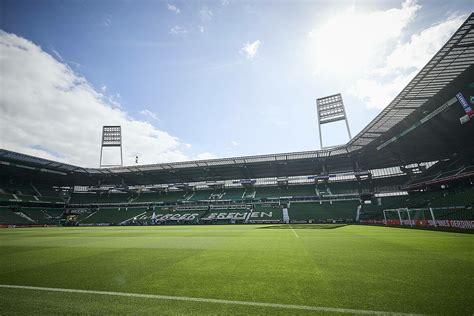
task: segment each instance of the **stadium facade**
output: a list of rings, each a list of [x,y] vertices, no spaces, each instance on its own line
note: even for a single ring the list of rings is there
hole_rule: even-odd
[[[345,145],[314,151],[299,152],[145,165],[102,168],[85,168],[0,149],[0,225],[129,225],[219,223],[258,223],[357,222],[373,224],[442,226],[474,229],[474,111],[474,14],[471,14],[449,40],[380,114]]]

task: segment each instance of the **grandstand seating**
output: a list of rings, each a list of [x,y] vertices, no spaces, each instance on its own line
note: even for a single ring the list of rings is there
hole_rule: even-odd
[[[22,213],[26,215],[33,220],[35,224],[46,224],[50,225],[55,224],[59,224],[59,221],[64,211],[62,208],[53,208],[31,207],[21,207],[20,210]]]
[[[256,194],[256,192],[255,188],[246,188],[244,191],[243,196],[242,194],[242,199],[251,199],[255,198]]]
[[[255,190],[256,192],[255,197],[258,198],[277,198],[281,196],[282,194],[282,192],[280,188],[276,186],[272,186],[274,187],[256,187]]]
[[[40,203],[41,202],[59,203],[65,204],[64,203],[65,201],[61,198],[59,196],[53,197],[55,196],[40,196],[42,197],[38,197]]]
[[[193,193],[189,199],[190,200],[198,201],[199,200],[209,200],[210,195],[212,192],[213,191],[205,190],[197,190],[193,192]]]
[[[64,204],[64,200],[59,197],[58,193],[54,191],[51,187],[43,185],[41,186],[42,192],[39,191],[36,186],[32,184],[20,183],[10,183],[0,182],[0,187],[3,189],[0,189],[0,202],[32,203],[59,203]]]
[[[70,203],[73,204],[84,204],[93,203],[96,201],[97,197],[95,193],[75,193],[71,195]]]
[[[361,218],[366,219],[373,219],[380,220],[384,219],[383,214],[383,210],[387,209],[391,209],[402,208],[407,207],[409,199],[408,195],[400,195],[398,196],[388,196],[376,198],[373,199],[370,204],[364,204],[366,203],[361,204]]]
[[[289,213],[290,221],[309,221],[307,220],[320,221],[336,220],[347,221],[351,221],[355,220],[358,204],[359,206],[359,200],[350,200],[348,201],[333,201],[332,203],[328,202],[292,202],[290,205],[288,213]]]
[[[334,195],[358,195],[359,186],[360,188],[358,181],[339,181],[335,182],[330,182],[317,185],[319,191],[321,196]]]
[[[20,225],[21,224],[33,224],[34,222],[20,215],[19,214],[17,210],[11,210],[10,208],[4,207],[0,207],[0,224]]]
[[[382,197],[380,198],[381,202],[381,206],[385,208],[395,208],[404,207],[408,205],[407,200],[409,197],[409,195],[397,195],[395,196],[388,196]]]
[[[124,193],[101,193],[103,194],[95,193],[73,193],[70,202],[72,204],[94,204],[117,203],[127,203],[131,197],[131,195]]]
[[[169,202],[178,201],[183,199],[184,193],[183,191],[170,191],[168,192],[149,192],[151,193],[145,192],[147,193],[143,192],[136,198],[132,201],[136,203],[141,202]]]
[[[231,209],[233,210],[225,209],[213,209],[202,216],[200,220],[203,222],[222,223],[239,222],[246,222],[247,218],[251,211],[247,209]]]
[[[207,214],[207,206],[203,206],[199,207],[198,206],[194,207],[183,207],[179,208],[167,207],[157,208],[153,211],[148,211],[146,217],[147,219],[151,219],[154,212],[156,223],[162,224],[167,223],[196,223],[200,221],[198,220]]]
[[[64,213],[64,218],[66,221],[67,225],[69,225],[72,223],[79,223],[83,220],[89,216],[90,216],[96,211],[95,209],[85,208],[68,208]],[[71,219],[70,216],[74,216],[74,220]]]
[[[409,207],[413,208],[426,207],[431,207],[435,208],[455,206],[466,206],[474,204],[474,187],[469,188],[464,188],[457,191],[449,190],[444,190],[415,192],[410,194],[406,199],[406,203],[403,204]]]
[[[36,196],[32,195],[15,194],[20,201],[25,202],[38,202],[39,200]]]
[[[463,208],[459,209],[438,209],[434,210],[434,212],[436,220],[473,220],[474,218],[474,209],[472,208],[469,209]],[[430,218],[428,214],[427,218]]]
[[[58,192],[57,192],[50,186],[42,184],[35,184],[34,187],[41,195],[41,196],[58,197]]]
[[[432,200],[430,204],[431,207],[435,207],[439,208],[439,207],[462,206],[466,206],[474,204],[474,187],[464,191],[457,192],[453,192],[449,194],[445,194],[439,195]]]
[[[253,223],[276,222],[280,222],[282,218],[282,212],[280,207],[274,207],[270,205],[262,206],[264,205],[256,205],[251,209],[244,206],[238,207],[231,206],[229,207],[224,206],[217,208],[212,208],[200,217],[200,222],[207,223]]]
[[[255,213],[255,216],[250,216],[249,218],[249,222],[254,223],[273,221],[282,221],[283,219],[282,208],[280,205],[264,204],[254,204],[253,207],[252,212]]]
[[[405,195],[380,198],[382,203],[380,205],[375,198],[372,204],[362,204],[361,211],[361,219],[368,220],[380,220],[384,219],[382,210],[402,208],[407,208],[411,210],[410,213],[412,220],[421,219],[431,220],[432,219],[429,209],[432,209],[437,220],[447,219],[456,220],[472,220],[474,217],[473,205],[474,207],[474,187],[469,188],[464,188],[457,191],[443,190],[415,192]],[[394,212],[386,212],[387,219],[398,219],[398,213]],[[402,219],[407,219],[407,213],[401,213]]]
[[[1,186],[6,193],[18,194],[27,195],[36,195],[37,193],[31,185],[27,183],[2,183],[2,185]]]
[[[0,193],[0,201],[6,201],[4,202],[11,201],[17,201],[17,199],[12,195],[14,194],[4,193]]]
[[[214,191],[210,191],[209,198],[208,196],[209,200],[217,200],[224,199],[225,191],[221,190],[212,190]]]
[[[422,185],[428,182],[434,182],[449,178],[461,178],[467,175],[471,175],[472,177],[472,172],[474,172],[474,166],[472,161],[466,161],[462,158],[457,158],[459,159],[453,160],[439,161],[433,165],[424,172],[405,184],[409,187],[415,187],[418,185]]]
[[[316,194],[315,185],[292,185],[285,188],[281,189],[280,193],[282,197],[286,197],[290,196],[294,197],[311,196],[316,196]]]
[[[437,221],[450,220],[465,220],[472,221],[474,217],[474,208],[458,208],[452,207],[448,208],[432,209],[434,216]],[[399,220],[399,216],[397,212],[394,211],[390,212],[385,212],[385,217],[382,209],[372,211],[365,209],[361,214],[361,220],[372,220],[381,221],[385,219],[390,220]],[[429,209],[427,207],[423,209],[410,209],[410,219],[414,221],[421,220],[425,220],[432,221],[432,217]],[[409,219],[407,212],[400,212],[400,216],[404,221]]]
[[[71,196],[69,206],[80,207],[87,211],[77,213],[79,223],[84,225],[105,223],[115,225],[139,215],[140,219],[132,222],[136,224],[149,224],[154,211],[157,223],[222,223],[243,222],[248,223],[283,222],[282,203],[288,203],[288,213],[291,222],[305,222],[354,221],[359,203],[359,193],[372,185],[375,191],[401,192],[398,184],[406,180],[406,175],[397,177],[358,181],[329,181],[324,183],[299,185],[291,185],[287,187],[265,186],[204,189],[189,191],[173,190],[166,192],[114,193],[75,192]],[[409,195],[381,196],[387,193],[375,195],[370,204],[363,203],[360,207],[360,219],[383,219],[383,210],[389,209],[406,208],[412,209],[412,219],[430,220],[429,208],[435,209],[440,219],[461,219],[472,218],[472,208],[474,204],[474,186],[457,185],[435,190],[409,192]],[[43,185],[15,185],[12,193],[5,193],[9,190],[0,190],[0,205],[4,205],[0,216],[3,224],[58,224],[61,218],[66,218],[62,209],[53,206],[66,203],[51,187]],[[397,219],[399,215],[395,212],[386,213],[388,218]],[[137,203],[155,204],[153,212],[151,208],[141,206]],[[28,192],[28,186],[37,193],[34,195],[20,193]],[[128,207],[118,205],[127,203]]]
[[[292,186],[284,187],[273,186],[267,187],[256,187],[256,193],[255,198],[282,198],[286,197],[307,196],[316,196],[315,185],[290,185]]]
[[[474,203],[474,188],[469,189],[457,192],[430,191],[424,192],[416,192],[409,195],[392,196],[380,198],[382,203],[379,205],[376,198],[372,204],[362,204],[362,210],[367,211],[381,211],[384,209],[401,208],[405,207],[412,208],[438,208],[458,206],[467,206]]]
[[[44,209],[43,207],[44,212],[45,212],[49,215],[57,218],[61,217],[64,212],[65,211],[61,208],[50,208]]]
[[[410,178],[406,175],[401,175],[403,176],[390,177],[374,178],[372,179],[372,183],[375,192],[397,191],[399,191],[401,186],[406,183],[409,179]]]
[[[245,189],[241,188],[237,189],[226,189],[224,192],[224,194],[221,199],[226,200],[238,200],[242,199],[242,197],[245,191]]]
[[[108,208],[100,208],[94,211],[91,216],[89,216],[80,221],[81,224],[99,224],[103,223],[114,224],[118,224],[128,219],[130,219],[143,213],[148,209],[142,207],[124,208],[126,207],[118,208],[116,207],[112,208],[106,207]]]

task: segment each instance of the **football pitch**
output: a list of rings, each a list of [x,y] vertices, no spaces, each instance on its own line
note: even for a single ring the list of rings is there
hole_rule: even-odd
[[[399,313],[473,315],[474,308],[474,235],[456,233],[350,225],[230,225],[196,226],[100,227],[9,229],[0,230],[0,314],[54,314],[77,313],[110,314],[364,314]]]

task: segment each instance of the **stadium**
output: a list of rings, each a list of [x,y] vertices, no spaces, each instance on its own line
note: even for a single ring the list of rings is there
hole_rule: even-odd
[[[0,148],[0,264],[0,314],[366,314],[436,314],[471,315],[474,311],[474,238],[474,111],[474,13],[470,15],[444,45],[383,110],[363,129],[343,145],[323,147],[319,150],[152,164],[139,164],[91,168],[59,162]],[[346,119],[341,94],[317,99],[319,125]],[[102,131],[102,148],[122,146],[122,136],[128,130],[105,124]]]

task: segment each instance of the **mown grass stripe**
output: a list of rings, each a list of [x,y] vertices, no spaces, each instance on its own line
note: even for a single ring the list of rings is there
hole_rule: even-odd
[[[367,310],[336,308],[301,305],[282,304],[272,303],[241,301],[218,299],[193,297],[147,294],[119,292],[103,291],[90,290],[72,289],[58,288],[42,287],[19,285],[14,285],[0,284],[0,288],[44,291],[70,293],[89,294],[129,297],[155,299],[181,301],[186,301],[204,303],[239,305],[285,309],[304,310],[323,312],[344,313],[352,314],[377,315],[421,315],[419,314],[412,314],[392,312]]]

